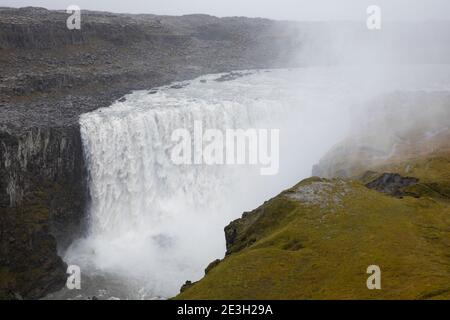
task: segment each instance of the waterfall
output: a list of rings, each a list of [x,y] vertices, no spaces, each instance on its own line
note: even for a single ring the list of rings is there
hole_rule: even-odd
[[[231,81],[215,81],[222,75],[207,75],[186,83],[180,83],[148,91],[137,91],[110,106],[82,115],[80,119],[81,132],[89,174],[90,208],[90,228],[89,235],[73,244],[66,254],[65,260],[81,266],[82,271],[90,279],[100,275],[127,285],[126,293],[119,293],[126,298],[163,298],[175,295],[184,281],[200,279],[207,264],[217,258],[222,258],[225,251],[223,228],[232,220],[240,217],[243,211],[252,210],[271,197],[309,175],[312,167],[329,148],[344,137],[349,127],[348,107],[359,100],[363,90],[354,90],[356,84],[343,81],[342,70],[338,68],[308,68],[295,70],[256,71]],[[207,165],[203,164],[175,165],[169,156],[176,143],[171,138],[173,131],[182,127],[193,133],[195,121],[201,122],[204,127],[222,130],[233,128],[280,128],[280,172],[272,176],[261,176],[258,165]]]

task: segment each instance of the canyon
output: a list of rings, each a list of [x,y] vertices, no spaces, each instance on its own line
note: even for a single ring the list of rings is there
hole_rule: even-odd
[[[218,113],[209,116],[218,127],[275,115],[274,108],[305,104],[304,136],[317,138],[316,143],[299,138],[295,148],[283,147],[293,153],[291,160],[304,159],[305,166],[285,168],[283,182],[250,185],[273,188],[264,193],[268,202],[236,219],[243,211],[232,210],[210,229],[206,217],[197,227],[189,214],[177,223],[188,236],[211,246],[192,230],[199,227],[226,244],[225,258],[212,261],[220,247],[192,262],[196,267],[178,298],[378,298],[376,294],[359,291],[357,280],[375,255],[393,269],[400,266],[402,278],[391,286],[394,291],[415,277],[407,271],[424,270],[414,290],[400,291],[405,298],[448,297],[448,283],[437,278],[448,278],[446,264],[448,193],[448,94],[448,33],[448,22],[433,22],[423,25],[400,24],[399,33],[368,33],[363,22],[294,22],[242,17],[219,18],[206,15],[167,16],[122,14],[82,11],[82,30],[68,30],[65,12],[29,7],[20,9],[0,8],[0,295],[0,299],[39,299],[61,290],[66,282],[67,261],[100,253],[121,252],[133,257],[148,251],[147,240],[168,254],[173,240],[165,234],[143,234],[142,250],[133,256],[132,246],[110,247],[101,245],[121,234],[124,245],[128,244],[126,227],[146,227],[156,217],[137,214],[154,207],[171,211],[169,198],[183,191],[201,204],[203,194],[222,201],[204,210],[204,216],[219,214],[229,199],[220,190],[222,181],[248,182],[247,176],[202,172],[194,178],[192,172],[171,170],[164,164],[165,149],[161,143],[176,123],[188,124],[192,117],[209,115],[208,103],[221,111],[225,101],[233,101],[226,123]],[[137,298],[168,298],[176,294],[186,274],[172,272],[192,257],[188,253],[166,267],[164,258],[158,266],[167,271],[156,289]],[[371,97],[372,111],[350,123],[362,129],[346,139],[341,120],[355,103],[360,108],[375,84],[391,88],[391,94]],[[317,277],[332,273],[329,265],[344,263],[343,274],[322,286],[335,291],[320,290]],[[299,81],[306,95],[291,100],[288,74]],[[366,76],[356,78],[353,91],[342,84],[350,71],[359,75],[365,70]],[[254,208],[264,201],[252,199],[243,182],[237,190],[247,195],[246,207]],[[357,64],[381,58],[388,66],[366,69]],[[393,70],[391,63],[404,63],[396,71],[399,77],[378,78],[380,72]],[[280,101],[270,99],[270,88],[283,88]],[[209,91],[221,93],[221,102],[202,96]],[[112,263],[127,267],[127,260],[115,254]],[[356,257],[361,261],[350,266],[338,259]],[[389,56],[387,45],[396,42],[400,49]],[[405,228],[400,247],[395,224]],[[351,102],[339,100],[341,92],[354,97]],[[317,103],[325,108],[323,114],[311,112]],[[423,106],[434,106],[432,116],[422,112]],[[387,254],[369,250],[381,243]],[[206,103],[199,109],[193,101],[200,96]],[[147,144],[141,133],[146,133],[156,144]],[[140,166],[153,169],[138,174],[135,169]],[[412,132],[405,118],[418,125]],[[357,240],[362,241],[358,251],[351,251]],[[176,101],[175,107],[167,111],[166,103]],[[91,237],[94,229],[94,242],[77,241]],[[317,176],[298,183],[299,178],[312,175]],[[340,110],[328,102],[339,101]],[[200,280],[204,266],[207,271],[204,280]],[[193,248],[196,243],[179,241]],[[418,261],[428,261],[420,270]],[[335,243],[344,244],[345,248],[337,248]],[[434,258],[426,260],[426,251]],[[149,273],[144,263],[142,273]],[[264,108],[258,109],[261,97]],[[253,88],[245,89],[251,80]],[[399,215],[388,215],[396,209]],[[421,251],[412,250],[415,243]],[[396,298],[388,293],[384,298]]]

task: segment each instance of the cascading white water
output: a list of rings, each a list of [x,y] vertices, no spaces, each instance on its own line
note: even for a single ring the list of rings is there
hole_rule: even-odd
[[[89,172],[91,202],[89,236],[74,243],[65,256],[67,262],[79,265],[87,277],[105,276],[127,286],[117,294],[122,298],[153,298],[174,296],[185,281],[200,279],[207,264],[225,253],[224,226],[247,210],[253,209],[272,196],[309,175],[313,164],[334,144],[344,137],[349,126],[348,107],[368,97],[360,80],[352,83],[345,82],[341,68],[307,68],[309,69],[259,71],[233,81],[217,82],[218,75],[209,75],[194,80],[182,88],[164,87],[155,92],[139,91],[127,96],[126,100],[84,115],[80,119],[81,130]],[[280,128],[280,172],[273,176],[261,176],[257,166],[196,165],[176,165],[171,161],[170,153],[175,143],[170,139],[174,129],[185,128],[193,132],[194,121],[201,121],[204,127],[224,130],[228,128]],[[105,280],[104,283],[111,285],[112,280]],[[355,90],[355,82],[361,85]]]

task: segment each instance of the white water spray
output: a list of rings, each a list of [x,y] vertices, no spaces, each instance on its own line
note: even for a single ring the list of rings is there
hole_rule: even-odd
[[[92,200],[90,208],[90,232],[88,238],[77,241],[68,251],[65,258],[68,262],[80,265],[89,276],[106,275],[126,284],[127,290],[119,294],[124,298],[144,298],[167,297],[175,295],[186,280],[196,280],[202,277],[204,268],[214,259],[223,257],[225,251],[224,226],[241,215],[244,210],[254,209],[264,201],[309,175],[312,167],[328,149],[346,135],[349,125],[348,107],[368,97],[360,80],[352,83],[345,82],[341,68],[311,68],[309,69],[260,71],[232,81],[216,82],[217,75],[205,76],[194,80],[182,88],[161,87],[157,92],[139,91],[127,96],[125,101],[84,115],[80,119],[81,130],[89,172],[90,193]],[[280,173],[274,176],[260,176],[258,166],[174,165],[170,158],[172,132],[180,127],[192,131],[195,121],[201,121],[206,128],[222,129],[245,128],[280,129]],[[355,89],[356,82],[360,87]]]

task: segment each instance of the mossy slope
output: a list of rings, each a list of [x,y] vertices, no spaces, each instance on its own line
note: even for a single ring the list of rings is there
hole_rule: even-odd
[[[226,228],[227,240],[227,256],[212,268],[203,279],[187,288],[175,298],[182,299],[450,299],[450,212],[448,188],[450,167],[447,155],[434,156],[406,163],[402,162],[381,168],[419,178],[419,183],[408,188],[418,196],[397,198],[366,188],[365,181],[351,180],[310,178],[287,190],[252,212],[246,214]],[[367,290],[366,282],[369,275],[365,272],[370,265],[379,265],[382,273],[382,290]],[[373,170],[372,178],[379,175]]]

